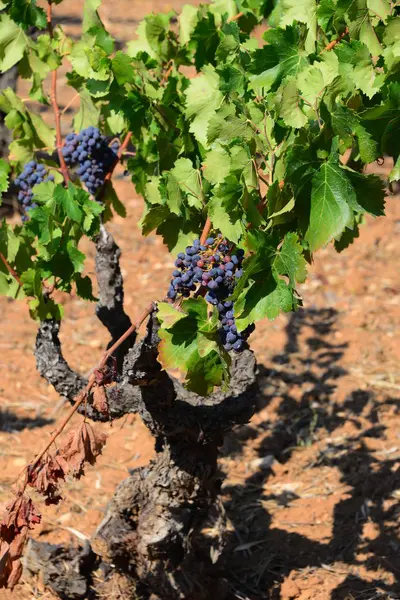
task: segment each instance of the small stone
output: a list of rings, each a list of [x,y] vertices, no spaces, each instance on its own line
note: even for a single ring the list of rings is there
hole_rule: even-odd
[[[255,459],[251,461],[250,466],[253,469],[270,469],[272,466],[276,461],[274,456],[272,455],[266,455],[266,456]]]

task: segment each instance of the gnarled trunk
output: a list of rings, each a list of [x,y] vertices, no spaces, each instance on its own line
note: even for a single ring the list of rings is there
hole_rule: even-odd
[[[89,404],[85,412],[90,419],[102,421],[129,413],[138,413],[155,438],[156,458],[147,466],[136,470],[119,485],[97,530],[94,548],[104,563],[115,565],[109,572],[123,574],[142,598],[206,600],[216,591],[215,582],[206,570],[212,561],[200,551],[203,545],[201,531],[217,506],[221,482],[217,473],[218,447],[222,444],[224,436],[234,425],[246,423],[253,413],[257,390],[255,357],[249,350],[233,357],[230,386],[227,392],[219,391],[205,398],[186,390],[179,381],[163,370],[157,360],[159,342],[156,309],[149,318],[145,338],[133,346],[133,339],[118,354],[119,382],[107,389],[110,417],[100,414]],[[122,306],[123,293],[118,261],[119,252],[110,235],[103,232],[97,243],[97,265],[101,265],[100,298],[97,313],[113,337],[121,322],[128,322]],[[59,327],[53,320],[41,324],[37,338],[36,355],[39,372],[72,402],[84,380],[70,368],[62,355],[58,337]],[[222,600],[224,594],[221,588],[218,598]]]

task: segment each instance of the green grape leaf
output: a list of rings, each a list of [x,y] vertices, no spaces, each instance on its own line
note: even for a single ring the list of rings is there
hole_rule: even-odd
[[[99,121],[100,109],[94,102],[91,96],[87,90],[83,89],[80,93],[80,107],[73,120],[73,126],[75,131],[80,131],[90,126],[97,126]]]
[[[391,171],[389,175],[389,182],[391,183],[400,180],[400,156],[399,156]]]
[[[5,221],[1,224],[0,233],[0,251],[9,263],[14,264],[18,251],[20,246],[21,240],[14,232],[10,225],[9,226]],[[1,264],[1,269],[5,268],[2,262]]]
[[[223,182],[225,178],[229,173],[231,168],[231,161],[229,153],[221,147],[210,150],[207,154],[203,163],[203,175],[211,184],[218,184]]]
[[[87,32],[91,27],[96,26],[101,27],[101,22],[99,17],[97,11],[101,4],[101,0],[85,0],[84,3],[83,15],[83,19],[82,26],[83,32]]]
[[[187,118],[191,121],[190,130],[196,138],[204,147],[208,147],[207,134],[208,124],[222,100],[222,94],[219,90],[219,76],[211,65],[208,65],[203,68],[203,74],[191,80],[189,86],[185,92],[186,98],[186,108],[185,113]]]
[[[255,52],[253,59],[248,68],[249,72],[254,74],[250,82],[250,89],[256,89],[263,88],[265,93],[272,88],[277,88],[285,77],[297,75],[309,63],[303,53],[299,53],[299,31],[294,27],[286,27],[286,29],[271,29],[265,32],[263,36],[267,43],[263,48]]]
[[[303,23],[307,26],[308,31],[305,43],[305,49],[308,53],[312,53],[314,50],[317,37],[317,21],[316,17],[317,5],[316,0],[281,0],[281,4],[282,14],[281,12],[280,26],[284,28],[288,25],[291,25],[294,20]]]
[[[309,244],[312,252],[323,246],[342,233],[351,216],[351,211],[348,201],[348,193],[352,187],[343,171],[337,165],[330,163],[324,163],[313,177],[312,186],[310,220],[305,239]]]
[[[194,168],[190,159],[182,158],[177,160],[174,167],[170,172],[177,182],[181,191],[185,192],[189,205],[201,209],[203,205],[203,194],[201,184],[201,179],[200,172]]]
[[[292,232],[286,234],[282,245],[274,261],[274,266],[279,274],[288,276],[291,287],[295,287],[296,282],[303,283],[306,279],[307,276],[306,261],[303,255],[303,250],[297,234]]]
[[[12,0],[10,15],[13,20],[19,24],[23,25],[24,27],[31,26],[40,29],[46,28],[47,22],[46,14],[42,8],[36,6],[36,0]]]
[[[8,190],[9,185],[9,181],[8,178],[10,170],[10,166],[8,162],[3,159],[0,159],[0,207],[1,205],[1,201],[2,193]]]
[[[250,284],[239,296],[235,304],[236,324],[239,331],[243,331],[249,325],[264,318],[273,320],[282,312],[289,312],[294,309],[295,303],[292,289],[274,272],[265,270],[256,274]]]
[[[350,181],[356,195],[356,200],[359,212],[366,212],[374,216],[385,216],[385,197],[386,193],[384,183],[378,175],[372,174],[364,175],[366,174],[346,170],[346,175]]]
[[[179,18],[179,37],[181,45],[186,45],[190,40],[193,32],[197,24],[199,19],[198,14],[198,9],[191,5],[184,5]]]
[[[56,204],[60,206],[67,217],[76,222],[80,224],[82,217],[82,212],[78,202],[76,198],[75,187],[70,183],[66,189],[60,184],[56,185],[54,189],[54,199]]]
[[[119,85],[123,85],[127,83],[135,83],[135,73],[134,68],[132,64],[132,58],[120,51],[118,51],[113,58],[111,63],[113,72],[116,80]]]
[[[308,120],[300,106],[300,96],[295,79],[291,78],[291,79],[286,80],[282,87],[278,91],[276,99],[280,116],[284,121],[287,126],[299,129],[304,126]]]
[[[1,72],[7,71],[21,60],[28,45],[28,39],[23,29],[16,24],[7,14],[3,13],[0,16],[0,68]]]
[[[172,305],[164,302],[158,304],[158,318],[162,326],[158,333],[160,338],[159,351],[159,360],[164,368],[177,368],[185,375],[187,388],[202,395],[207,395],[217,386],[226,383],[228,376],[228,368],[229,358],[225,351],[218,346],[218,324],[215,311],[209,316],[207,302],[202,298],[184,300],[180,311]]]
[[[67,252],[73,266],[75,272],[81,273],[83,271],[84,263],[86,256],[77,248],[76,244],[73,240],[69,240],[66,246]]]

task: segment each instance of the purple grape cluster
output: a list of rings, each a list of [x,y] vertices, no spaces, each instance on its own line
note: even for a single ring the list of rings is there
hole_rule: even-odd
[[[246,343],[248,338],[255,328],[254,324],[249,325],[244,331],[238,333],[234,315],[234,303],[228,300],[227,301],[219,302],[217,306],[219,314],[221,325],[219,332],[224,348],[228,351],[232,349],[237,352],[241,351],[246,347]]]
[[[115,142],[109,147],[106,139],[97,128],[91,126],[78,133],[80,134],[71,133],[66,136],[65,144],[62,150],[63,155],[68,166],[77,167],[76,173],[85,185],[90,194],[95,195],[97,191],[103,184],[106,176],[116,161],[119,143]]]
[[[241,267],[245,253],[240,249],[230,255],[228,243],[219,235],[216,239],[210,236],[203,246],[199,240],[195,240],[192,245],[187,247],[185,253],[179,253],[175,264],[176,268],[173,272],[173,276],[167,296],[173,301],[179,296],[188,297],[200,286],[207,291],[205,295],[206,301],[218,308],[221,326],[219,332],[223,345],[226,350],[242,351],[246,346],[246,341],[250,334],[254,330],[254,326],[250,326],[244,331],[239,333],[235,323],[233,301],[227,300],[233,292],[237,280],[241,277],[243,272]]]
[[[33,195],[32,188],[37,184],[49,181],[54,181],[54,175],[49,175],[45,165],[36,163],[35,161],[30,161],[25,166],[22,172],[15,180],[15,185],[18,189],[18,200],[21,204],[25,212],[21,219],[25,222],[29,218],[26,213],[31,209],[37,206],[33,201]]]

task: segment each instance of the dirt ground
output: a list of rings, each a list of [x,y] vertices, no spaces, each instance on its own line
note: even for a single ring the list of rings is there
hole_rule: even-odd
[[[239,428],[227,438],[221,452],[220,467],[224,475],[223,500],[229,523],[230,553],[221,557],[220,577],[228,579],[233,599],[367,600],[400,598],[400,432],[399,398],[400,394],[400,295],[399,260],[400,208],[399,197],[387,196],[387,218],[369,219],[355,245],[339,256],[330,248],[318,252],[307,283],[299,288],[305,302],[303,311],[259,324],[250,341],[259,361],[260,394],[256,413],[249,424]],[[67,407],[37,373],[32,352],[37,326],[30,319],[25,304],[0,298],[0,511],[10,499],[10,485],[55,428]],[[63,489],[65,501],[50,509],[38,500],[44,519],[33,535],[41,540],[75,542],[93,535],[116,485],[128,475],[128,469],[147,464],[153,454],[153,441],[139,418],[132,415],[103,428],[110,436],[102,457],[80,482],[68,481]],[[126,221],[117,216],[110,229],[123,250],[122,264],[126,294],[126,310],[133,318],[150,300],[162,297],[167,287],[173,259],[157,237],[142,238],[137,225],[143,202],[120,174],[115,183],[129,213]],[[62,328],[63,352],[72,367],[86,374],[98,361],[109,339],[89,306],[75,297],[64,297],[65,317]],[[101,11],[109,28],[121,41],[132,38],[137,21],[148,12],[181,7],[183,2],[106,0]],[[53,599],[40,581],[24,580],[12,593],[0,591],[1,600]],[[74,0],[56,7],[56,15],[69,32],[79,37],[79,2]],[[59,93],[61,108],[74,96],[72,91],[63,87]],[[93,274],[93,248],[87,243],[88,272]],[[70,124],[74,103],[62,122],[66,131]],[[383,174],[388,166],[370,167]]]

